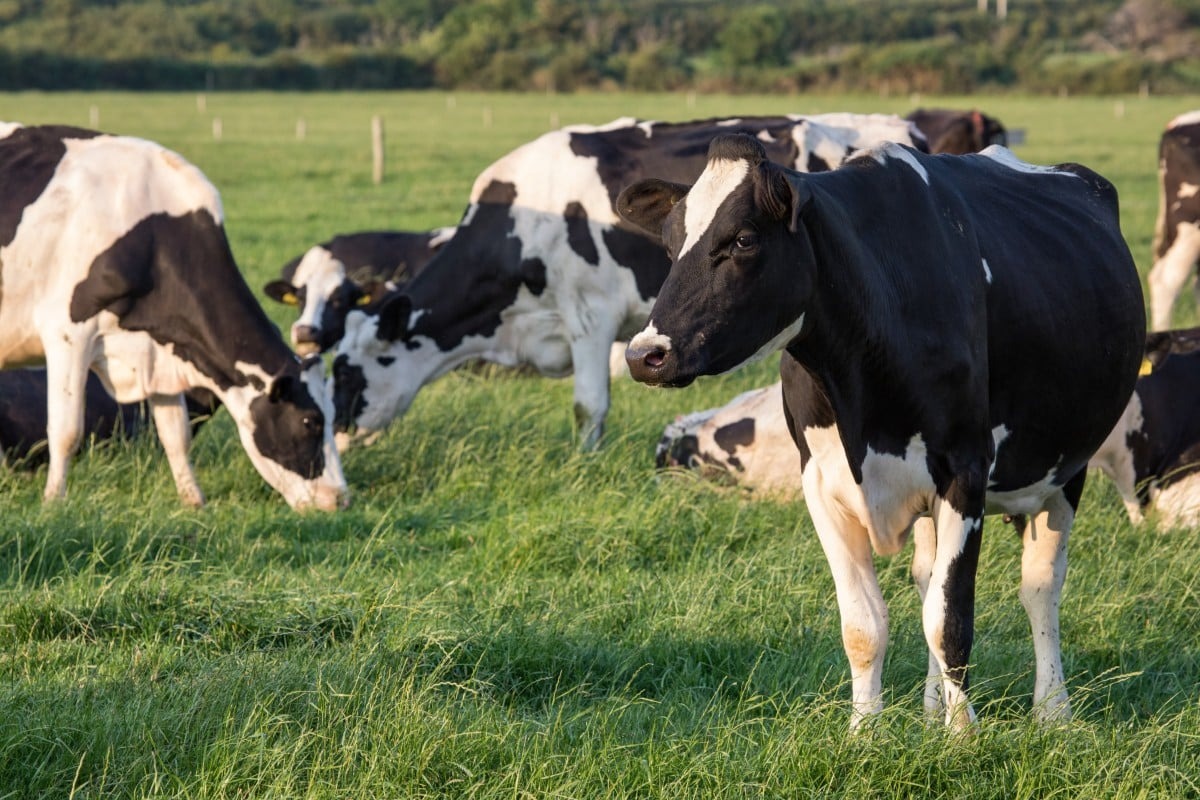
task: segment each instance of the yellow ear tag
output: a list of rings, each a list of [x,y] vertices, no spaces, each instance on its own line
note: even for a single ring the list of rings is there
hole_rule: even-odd
[[[1144,358],[1142,362],[1138,373],[1139,377],[1145,376],[1151,374],[1153,367],[1152,362],[1148,358]]]
[[[297,295],[293,293],[289,292],[284,294],[281,299],[283,303],[294,306],[299,304],[299,299]]]
[[[358,306],[365,306],[369,304],[372,299],[370,295],[364,295],[359,297],[355,304]]]

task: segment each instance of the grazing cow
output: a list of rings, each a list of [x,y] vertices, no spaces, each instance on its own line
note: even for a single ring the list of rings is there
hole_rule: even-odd
[[[733,482],[762,494],[788,499],[800,496],[801,462],[799,452],[788,431],[782,401],[782,384],[777,382],[769,386],[741,393],[726,405],[681,416],[666,426],[655,452],[656,466],[661,469],[679,467],[698,470],[707,477]]]
[[[1170,328],[1174,303],[1185,283],[1194,277],[1196,264],[1200,258],[1200,110],[1178,116],[1169,123],[1160,140],[1159,155],[1160,200],[1153,245],[1155,262],[1148,276],[1151,312],[1151,326],[1154,331]],[[1200,298],[1200,286],[1196,287]]]
[[[1117,425],[1089,463],[1113,479],[1133,523],[1141,522],[1145,508],[1154,508],[1159,526],[1170,527],[1197,524],[1200,520],[1200,345],[1200,328],[1151,333],[1147,336],[1145,360],[1132,397]]]
[[[11,466],[30,468],[39,466],[47,461],[45,444],[47,437],[47,381],[45,369],[39,368],[0,370],[0,461]],[[82,437],[100,441],[120,436],[133,438],[146,428],[149,410],[145,403],[119,404],[108,394],[98,376],[90,371],[87,377]],[[219,400],[205,389],[191,389],[185,395],[193,434],[219,406]]]
[[[573,126],[546,134],[499,159],[477,178],[457,233],[408,286],[367,309],[352,310],[333,366],[339,447],[354,437],[369,441],[407,409],[421,386],[465,361],[477,358],[507,365],[530,364],[544,375],[560,376],[575,372],[574,415],[584,446],[598,442],[609,405],[609,354],[613,341],[631,336],[643,323],[670,265],[661,245],[620,222],[613,206],[621,187],[644,176],[665,173],[682,180],[693,180],[703,168],[708,141],[722,132],[744,132],[757,136],[772,159],[803,171],[827,170],[838,165],[853,150],[883,141],[917,142],[910,124],[893,116],[834,114],[815,117],[759,117],[669,124],[621,118],[605,126]]]
[[[923,600],[923,628],[942,691],[926,693],[927,707],[958,729],[975,719],[967,694],[967,671],[973,639],[975,575],[984,513],[1027,515],[1020,596],[1031,620],[1037,665],[1034,705],[1044,719],[1069,716],[1058,634],[1058,604],[1066,568],[1066,540],[1082,490],[1088,460],[1106,438],[1130,397],[1142,357],[1145,319],[1138,275],[1119,229],[1116,191],[1108,181],[1082,166],[1032,167],[998,146],[970,156],[927,156],[901,145],[885,144],[829,173],[804,175],[770,163],[760,143],[745,135],[715,138],[705,170],[692,187],[654,178],[626,188],[617,203],[624,218],[662,237],[674,263],[645,328],[630,341],[627,356],[633,378],[652,385],[685,386],[700,375],[721,373],[783,349],[781,368],[785,414],[801,453],[803,495],[834,575],[853,687],[853,727],[879,710],[888,616],[871,557],[898,553],[918,516],[929,514],[934,525],[918,531],[914,571]]]
[[[943,109],[917,109],[905,117],[924,134],[930,153],[965,154],[978,152],[991,145],[1008,145],[1007,132],[1000,122],[975,110],[968,112]]]
[[[267,282],[263,292],[276,301],[300,308],[300,316],[290,329],[292,345],[300,355],[310,355],[331,349],[341,338],[344,332],[346,315],[350,309],[370,303],[388,284],[403,285],[421,270],[440,246],[453,236],[455,227],[446,227],[423,232],[393,231],[373,231],[339,235],[310,249],[283,266],[280,279]]]
[[[51,500],[65,496],[67,464],[83,432],[84,400],[88,369],[93,369],[119,403],[148,401],[182,500],[197,506],[204,502],[187,454],[191,433],[182,393],[197,387],[212,391],[230,411],[249,457],[262,476],[295,508],[335,509],[343,504],[347,490],[333,439],[321,363],[303,363],[290,350],[242,280],[225,236],[220,195],[200,171],[174,152],[144,140],[60,126],[25,127],[5,122],[0,128],[0,184],[6,188],[0,207],[0,368],[45,362],[47,373],[47,430],[49,466],[44,498]]]

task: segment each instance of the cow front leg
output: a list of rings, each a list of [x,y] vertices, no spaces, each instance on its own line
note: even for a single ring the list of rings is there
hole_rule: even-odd
[[[83,355],[70,348],[47,349],[46,362],[47,396],[47,445],[49,461],[47,478],[43,496],[44,503],[63,499],[66,495],[66,476],[70,460],[78,448],[83,432],[88,365]]]
[[[878,584],[867,529],[857,520],[847,516],[837,508],[836,501],[830,502],[822,490],[822,481],[819,468],[811,462],[803,477],[805,500],[833,576],[841,621],[842,641],[851,668],[853,708],[850,725],[854,731],[883,709],[881,677],[888,636],[888,610]]]
[[[191,427],[183,394],[175,395],[154,395],[149,399],[158,437],[164,449],[172,472],[179,497],[186,506],[199,507],[204,505],[204,498],[195,476],[189,457],[191,438]]]
[[[1192,275],[1197,261],[1200,256],[1200,225],[1193,223],[1180,223],[1177,228],[1176,237],[1171,246],[1154,264],[1148,276],[1151,312],[1151,326],[1153,330],[1165,330],[1171,327],[1173,306],[1183,286]]]
[[[936,530],[936,544],[928,590],[923,602],[923,627],[929,649],[937,661],[942,677],[942,699],[947,727],[962,731],[975,721],[975,713],[968,699],[968,668],[974,635],[974,605],[975,581],[982,530],[985,468],[954,477],[944,494],[935,499],[933,506]]]
[[[1062,665],[1059,620],[1059,607],[1067,570],[1067,543],[1085,475],[1081,474],[1049,499],[1043,511],[1030,519],[1024,531],[1020,598],[1030,620],[1036,664],[1034,695],[1034,714],[1041,721],[1068,720],[1071,714]]]
[[[603,433],[604,425],[610,402],[609,357],[613,342],[613,337],[593,336],[572,339],[571,349],[574,372],[574,419],[581,447],[585,449],[592,449],[597,445]]]
[[[923,604],[927,596],[936,553],[937,539],[934,521],[929,517],[920,517],[914,522],[913,531],[914,552],[911,568],[911,573],[920,598]],[[941,688],[942,675],[940,665],[932,650],[928,650],[928,662],[924,693],[924,706],[927,716],[932,720],[940,718],[944,710]]]

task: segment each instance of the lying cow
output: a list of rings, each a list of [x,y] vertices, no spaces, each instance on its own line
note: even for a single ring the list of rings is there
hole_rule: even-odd
[[[47,380],[44,368],[0,370],[0,460],[9,465],[31,468],[44,464],[47,459],[45,444],[47,437]],[[97,376],[89,371],[86,384],[82,438],[99,441],[119,437],[133,438],[147,428],[149,410],[145,403],[119,404],[110,396]],[[184,394],[193,433],[209,418],[219,405],[219,400],[206,390],[197,388]]]
[[[1153,246],[1155,262],[1148,276],[1152,330],[1164,330],[1170,327],[1173,306],[1184,285],[1195,277],[1195,268],[1200,257],[1200,110],[1177,116],[1169,123],[1160,140],[1159,159],[1160,200]]]
[[[1008,145],[1007,131],[999,121],[976,110],[967,112],[943,109],[917,109],[905,117],[924,134],[930,153],[965,154],[978,152],[991,145]]]
[[[1138,274],[1119,230],[1116,189],[1098,174],[1077,165],[1034,168],[996,146],[977,156],[928,156],[901,145],[886,144],[830,173],[806,175],[775,165],[752,136],[723,136],[713,140],[705,169],[692,187],[654,178],[625,188],[617,204],[624,218],[661,237],[674,262],[646,327],[631,340],[627,356],[633,378],[652,385],[685,386],[701,375],[725,372],[783,349],[781,368],[785,412],[801,456],[804,498],[833,572],[852,677],[855,727],[882,708],[881,675],[889,622],[871,556],[898,553],[919,515],[931,515],[935,532],[922,529],[914,559],[932,675],[940,675],[942,694],[926,693],[927,707],[944,711],[947,724],[960,729],[975,719],[968,697],[968,667],[973,638],[975,576],[984,514],[1027,515],[1020,595],[1032,625],[1037,666],[1034,703],[1040,718],[1070,715],[1059,646],[1058,605],[1066,568],[1066,541],[1083,488],[1087,462],[1109,433],[1130,397],[1142,358],[1145,320]]]
[[[90,367],[120,403],[148,400],[182,500],[195,506],[204,502],[188,457],[190,429],[183,393],[198,387],[212,391],[230,411],[248,455],[264,479],[295,508],[335,509],[345,503],[346,487],[333,441],[321,363],[301,363],[266,316],[239,274],[225,234],[220,196],[201,172],[175,153],[149,141],[60,126],[25,127],[7,122],[0,126],[0,181],[7,200],[0,208],[0,262],[3,296],[0,300],[0,368],[45,361],[47,373],[47,430],[49,465],[44,497],[51,500],[65,496],[67,464],[83,433],[85,387]]]
[[[812,117],[756,117],[671,124],[620,119],[604,126],[574,126],[543,135],[491,164],[476,180],[457,233],[407,286],[368,308],[350,312],[334,364],[336,423],[341,447],[353,437],[370,440],[407,409],[422,386],[465,361],[477,358],[511,366],[526,362],[550,377],[575,373],[574,410],[582,443],[587,447],[598,442],[609,406],[609,354],[613,341],[628,339],[643,323],[670,265],[661,245],[619,221],[613,204],[621,187],[637,179],[658,173],[692,181],[702,170],[708,141],[722,132],[744,132],[757,136],[772,159],[802,171],[827,170],[840,164],[851,151],[882,141],[918,142],[921,138],[906,121],[892,116],[835,114]]]
[[[395,231],[372,231],[338,235],[309,249],[283,266],[280,279],[268,282],[264,287],[265,294],[278,302],[301,308],[299,318],[291,327],[290,334],[293,348],[302,355],[310,355],[332,349],[344,334],[346,314],[354,307],[368,304],[384,291],[386,284],[403,285],[422,269],[439,247],[453,236],[455,227],[445,227],[423,232]]]

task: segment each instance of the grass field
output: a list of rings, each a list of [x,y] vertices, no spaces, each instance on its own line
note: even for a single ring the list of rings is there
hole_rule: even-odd
[[[964,739],[925,726],[920,708],[926,656],[906,554],[878,564],[893,628],[883,677],[889,708],[865,736],[848,734],[849,687],[831,578],[805,510],[685,479],[656,479],[652,446],[670,418],[775,379],[771,363],[674,392],[617,383],[606,441],[597,452],[579,453],[572,430],[570,381],[453,373],[427,389],[380,443],[344,458],[354,505],[339,515],[296,515],[255,473],[223,414],[198,436],[193,457],[210,505],[200,512],[179,508],[166,462],[153,440],[97,447],[77,458],[64,504],[41,506],[42,473],[0,472],[0,476],[0,798],[805,798],[809,797],[1198,798],[1200,789],[1200,531],[1131,526],[1114,491],[1100,477],[1090,482],[1072,540],[1071,570],[1062,608],[1064,659],[1077,719],[1047,730],[1031,722],[1032,645],[1017,593],[1020,543],[999,521],[989,521],[980,563],[973,682],[979,729]],[[911,98],[640,95],[241,94],[195,95],[0,94],[0,119],[87,125],[94,106],[102,129],[160,140],[199,165],[222,191],[235,255],[256,291],[290,257],[333,233],[370,228],[423,228],[457,222],[473,177],[493,159],[553,126],[632,115],[672,120],[738,113],[911,110]],[[925,104],[982,108],[1028,136],[1018,155],[1035,162],[1080,161],[1107,175],[1121,190],[1124,231],[1144,275],[1157,206],[1156,147],[1164,123],[1200,98],[1048,99],[924,98]],[[369,121],[374,113],[386,118],[388,177],[372,186]],[[1196,321],[1190,295],[1176,314],[1179,325]],[[273,304],[267,311],[284,327],[290,314]]]

